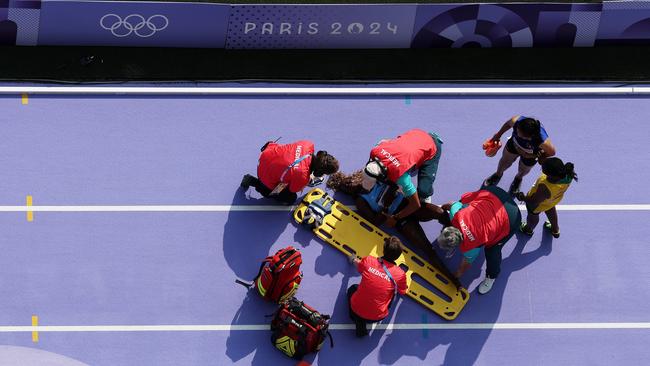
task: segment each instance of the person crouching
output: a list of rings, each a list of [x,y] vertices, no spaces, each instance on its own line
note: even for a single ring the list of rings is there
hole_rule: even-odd
[[[396,237],[392,236],[384,241],[383,257],[367,256],[359,260],[356,256],[351,258],[351,262],[355,265],[361,276],[360,284],[355,284],[349,287],[347,293],[350,318],[355,322],[357,338],[368,335],[367,324],[380,321],[388,316],[390,307],[394,301],[397,293],[404,295],[407,291],[407,281],[405,272],[394,262],[402,255],[402,242]]]
[[[258,178],[246,173],[240,184],[242,188],[247,189],[252,185],[262,196],[272,198],[286,205],[293,204],[297,198],[297,193],[303,190],[307,185],[316,186],[324,180],[324,176],[335,173],[339,169],[339,164],[335,157],[324,151],[319,151],[315,154],[314,143],[308,140],[303,140],[288,144],[278,144],[274,142],[267,142],[262,148],[257,171]]]

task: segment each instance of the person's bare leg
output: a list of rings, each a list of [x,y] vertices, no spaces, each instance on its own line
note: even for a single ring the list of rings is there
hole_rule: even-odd
[[[505,171],[506,170],[516,161],[519,156],[519,155],[511,153],[506,149],[504,147],[503,151],[502,156],[499,161],[495,174],[502,176]]]
[[[410,219],[398,228],[398,230],[413,246],[418,248],[425,253],[428,258],[430,264],[453,282],[458,287],[462,286],[460,282],[439,258],[432,245],[426,236],[422,227],[417,221]]]
[[[560,229],[559,230],[559,225],[557,212],[555,207],[554,207],[544,212],[546,215],[551,225],[551,231],[554,233],[559,233]]]
[[[438,220],[444,214],[444,210],[439,206],[429,203],[420,205],[422,206],[412,214],[408,216],[420,222],[425,222],[433,220]]]
[[[537,214],[528,213],[527,216],[526,221],[526,225],[529,230],[534,230],[537,225],[539,221],[539,215]]]

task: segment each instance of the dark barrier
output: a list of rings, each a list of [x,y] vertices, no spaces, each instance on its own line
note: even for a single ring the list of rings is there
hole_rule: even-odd
[[[650,1],[631,1],[575,4],[565,3],[436,4],[368,4],[278,5],[195,3],[188,2],[84,1],[52,1],[0,0],[0,43],[22,45],[74,45],[220,48],[234,49],[345,48],[547,47],[552,46],[585,47],[614,44],[650,44]]]

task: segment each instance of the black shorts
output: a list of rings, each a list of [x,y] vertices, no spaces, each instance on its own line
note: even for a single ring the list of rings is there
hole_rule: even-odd
[[[505,149],[509,152],[520,156],[520,159],[523,164],[530,167],[534,166],[536,164],[537,160],[536,158],[525,158],[522,156],[520,154],[517,150],[514,144],[513,138],[509,138],[506,144]]]

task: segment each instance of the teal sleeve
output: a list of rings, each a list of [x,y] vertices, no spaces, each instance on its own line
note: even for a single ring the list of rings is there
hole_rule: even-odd
[[[416,188],[413,184],[410,176],[407,171],[398,179],[396,183],[400,186],[402,190],[405,197],[409,197],[416,193]]]
[[[449,215],[450,219],[452,219],[459,210],[465,207],[467,207],[468,206],[463,204],[459,201],[453,202],[450,208]]]
[[[480,252],[480,248],[475,248],[473,249],[468,251],[464,253],[463,254],[468,263],[471,263],[476,259]]]

